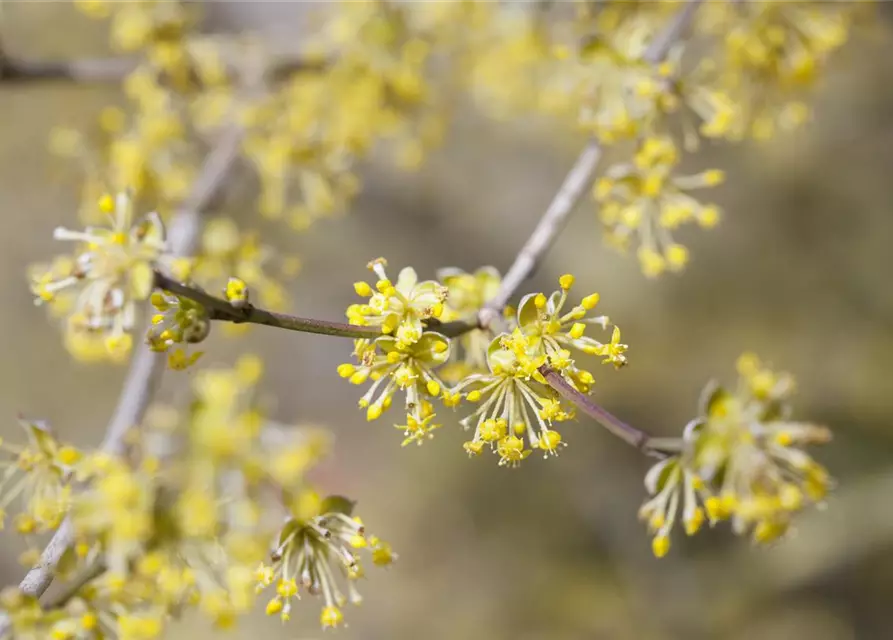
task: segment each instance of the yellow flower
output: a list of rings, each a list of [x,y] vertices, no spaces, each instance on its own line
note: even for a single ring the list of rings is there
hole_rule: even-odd
[[[679,271],[688,263],[688,251],[673,240],[671,232],[686,223],[695,222],[706,228],[716,225],[719,214],[717,206],[701,204],[688,192],[701,188],[720,184],[724,177],[721,171],[711,170],[688,176],[675,176],[674,170],[679,160],[675,145],[670,137],[648,137],[641,142],[633,162],[612,166],[596,184],[593,194],[600,205],[600,216],[610,243],[624,250],[633,242],[638,242],[638,254],[644,273],[650,277],[658,276],[667,269]]]
[[[443,313],[448,292],[447,288],[435,281],[418,282],[416,271],[410,267],[402,268],[395,285],[388,277],[384,269],[386,261],[379,259],[369,263],[369,267],[378,277],[374,293],[372,287],[364,282],[357,282],[354,287],[358,294],[370,298],[366,304],[349,306],[347,316],[351,324],[366,326],[380,326],[383,333],[394,336],[397,348],[405,348],[419,340],[425,328],[423,321],[433,318],[439,319]]]
[[[620,342],[620,330],[615,324],[610,342],[604,343],[584,334],[587,328],[594,325],[606,330],[610,322],[607,316],[588,316],[598,303],[599,297],[597,292],[584,297],[579,305],[566,309],[568,294],[573,284],[573,278],[568,274],[562,278],[564,286],[547,297],[542,293],[526,295],[520,302],[517,313],[517,325],[523,333],[531,338],[530,345],[535,352],[545,357],[550,366],[561,372],[570,383],[582,392],[588,392],[595,379],[592,373],[577,366],[571,358],[571,349],[587,354],[603,357],[603,363],[611,363],[617,368],[625,366],[627,345]]]
[[[425,331],[418,340],[408,345],[403,345],[398,339],[385,335],[372,342],[361,340],[356,341],[355,348],[358,364],[345,363],[338,367],[339,374],[354,384],[362,384],[369,380],[374,381],[359,402],[360,408],[365,409],[368,421],[378,419],[391,405],[393,397],[398,391],[405,394],[406,425],[398,425],[405,435],[404,445],[413,442],[422,443],[424,439],[432,437],[431,431],[441,425],[433,423],[434,411],[428,398],[435,398],[439,396],[444,385],[434,370],[449,359],[450,341],[439,333]]]
[[[28,524],[23,533],[39,533],[57,528],[71,507],[71,494],[70,477],[81,465],[81,452],[75,448],[58,442],[47,424],[39,421],[32,421],[21,419],[20,424],[28,437],[25,446],[0,441],[0,452],[8,459],[0,460],[0,468],[3,472],[4,481],[0,489],[0,528],[6,511],[14,500],[18,499],[22,506],[21,516],[26,518]]]
[[[70,261],[62,262],[58,261],[49,269],[33,274],[31,287],[38,304],[54,304],[60,293],[69,288],[77,291],[76,301],[69,314],[69,321],[66,326],[69,331],[97,333],[102,335],[110,352],[129,349],[130,339],[124,336],[131,331],[135,322],[135,302],[147,299],[153,286],[153,269],[165,252],[164,231],[158,216],[153,213],[138,221],[134,220],[131,201],[127,194],[122,193],[115,199],[113,208],[109,212],[110,198],[102,198],[99,208],[107,210],[109,227],[89,227],[83,231],[73,231],[60,227],[55,230],[54,237],[59,240],[79,242],[78,249]]]
[[[347,602],[358,604],[363,600],[353,583],[365,574],[357,551],[363,550],[377,566],[389,566],[396,558],[389,546],[377,537],[368,534],[360,518],[352,516],[353,503],[341,496],[331,496],[321,501],[313,500],[315,507],[309,511],[303,506],[307,502],[300,493],[291,501],[298,507],[277,536],[278,543],[272,553],[272,563],[261,565],[255,572],[258,593],[276,583],[276,594],[266,605],[266,615],[279,615],[284,621],[290,619],[292,603],[302,589],[313,595],[321,595],[325,603],[320,616],[323,628],[338,626],[344,621],[340,608]],[[341,582],[347,585],[347,596],[342,591],[335,573],[341,573]]]
[[[488,351],[489,374],[474,374],[464,379],[449,393],[460,394],[469,402],[480,402],[480,406],[460,423],[468,430],[474,425],[474,437],[463,446],[472,455],[478,455],[486,444],[498,455],[500,465],[516,466],[530,454],[533,448],[541,447],[545,457],[557,454],[558,447],[564,445],[559,434],[551,428],[552,423],[566,420],[572,417],[572,412],[564,408],[556,392],[547,385],[537,369],[545,363],[545,357],[536,354],[532,347],[533,339],[516,330],[513,334],[502,334],[493,340]],[[525,435],[530,448],[525,447]]]
[[[657,463],[646,475],[646,486],[651,497],[640,509],[640,515],[655,534],[655,553],[667,551],[670,532],[681,504],[684,528],[690,535],[698,530],[705,520],[713,524],[720,520],[730,520],[735,534],[751,534],[756,542],[766,543],[776,540],[789,530],[793,515],[808,505],[821,502],[832,484],[828,472],[802,449],[803,445],[823,443],[830,439],[830,431],[820,426],[789,421],[789,397],[794,385],[789,375],[775,373],[764,367],[753,354],[744,354],[737,363],[741,378],[736,393],[731,393],[715,384],[708,385],[702,396],[701,416],[687,425],[680,440],[672,442],[669,449],[681,452]]]
[[[195,352],[188,356],[183,348],[172,349],[175,345],[200,343],[209,335],[211,322],[202,306],[190,299],[172,294],[165,291],[155,291],[150,298],[156,313],[152,316],[151,324],[147,333],[147,342],[152,350],[168,353],[169,366],[173,369],[181,370],[195,363],[203,352]]]

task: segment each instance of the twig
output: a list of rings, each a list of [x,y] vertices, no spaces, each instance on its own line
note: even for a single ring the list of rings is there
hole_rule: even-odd
[[[62,607],[78,594],[81,588],[105,572],[107,568],[105,562],[100,559],[90,564],[73,579],[65,584],[63,589],[48,600],[42,607],[46,610],[52,610]]]
[[[155,275],[155,286],[173,293],[190,299],[202,305],[212,320],[264,325],[292,331],[358,339],[373,339],[382,335],[381,327],[371,326],[362,326],[330,321],[305,318],[261,309],[249,304],[242,306],[236,306],[224,299],[213,296],[198,288],[179,282],[156,270]],[[477,328],[475,324],[457,321],[446,323],[433,323],[428,327],[448,337],[454,337]]]
[[[539,262],[554,241],[568,217],[591,182],[601,155],[601,148],[597,141],[590,141],[580,155],[530,237],[520,251],[503,280],[496,296],[479,313],[480,326],[489,326],[496,318],[522,282],[534,272]],[[666,455],[650,439],[649,435],[625,423],[567,383],[559,373],[547,367],[542,367],[540,371],[550,386],[588,415],[595,419],[610,432],[636,448],[650,455],[661,456]],[[690,25],[698,8],[704,0],[688,0],[685,5],[649,46],[643,57],[649,64],[657,64],[668,54],[669,50]]]
[[[687,0],[684,7],[676,14],[668,25],[650,44],[643,57],[645,61],[651,64],[658,64],[667,56],[672,46],[681,38],[685,31],[689,28],[698,9],[704,0]]]
[[[635,448],[649,455],[657,457],[665,456],[659,449],[653,446],[650,436],[646,433],[627,424],[593,401],[591,397],[578,391],[563,378],[560,373],[544,365],[539,370],[551,387],[585,413],[596,420],[610,432]]]
[[[4,56],[0,52],[0,82],[33,82],[51,80],[59,80],[86,83],[114,83],[122,81],[140,66],[141,59],[133,56],[63,60],[40,60],[10,56]],[[323,69],[329,62],[324,59],[307,58],[300,54],[274,56],[274,62],[266,66],[265,74],[273,81],[279,81],[298,71],[316,70]],[[237,65],[231,65],[230,73],[238,74],[240,70]]]
[[[7,82],[27,82],[49,80],[66,80],[78,82],[95,83],[118,82],[131,73],[138,65],[138,59],[129,57],[85,59],[62,61],[35,60],[10,57],[0,57],[0,80]]]
[[[563,226],[568,216],[573,210],[591,182],[601,155],[601,147],[597,141],[590,141],[578,158],[528,240],[521,249],[503,280],[496,295],[481,311],[480,324],[488,327],[499,315],[519,286],[534,272],[543,256],[552,244]]]
[[[226,177],[235,163],[241,139],[241,131],[234,128],[225,132],[208,155],[190,194],[173,218],[169,235],[172,252],[176,255],[187,255],[193,252],[200,231],[200,215],[208,206],[226,181]],[[116,408],[107,428],[102,450],[111,453],[120,453],[125,445],[125,436],[131,428],[140,423],[152,397],[164,367],[163,356],[143,347],[135,355]],[[37,565],[28,572],[18,587],[20,591],[29,596],[40,597],[52,582],[57,565],[74,540],[74,530],[70,519],[66,518],[45,548]],[[9,626],[8,619],[0,620],[0,635]]]

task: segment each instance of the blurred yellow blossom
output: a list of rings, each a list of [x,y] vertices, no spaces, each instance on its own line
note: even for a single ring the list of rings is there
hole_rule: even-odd
[[[153,284],[153,268],[163,258],[166,249],[163,226],[157,214],[151,213],[140,219],[135,219],[130,198],[125,192],[115,198],[105,195],[99,202],[99,209],[107,214],[108,227],[89,227],[83,231],[73,231],[59,226],[53,235],[57,240],[78,242],[74,255],[69,260],[57,260],[48,268],[35,267],[32,271],[32,289],[38,304],[54,304],[61,292],[70,288],[78,293],[73,306],[68,312],[67,331],[101,334],[109,352],[129,353],[133,340],[131,333],[136,319],[136,302],[149,298]]]
[[[738,363],[740,378],[737,390],[732,393],[712,383],[705,388],[702,398],[701,416],[687,425],[681,438],[674,447],[681,453],[662,459],[646,475],[646,488],[652,496],[641,508],[640,515],[655,534],[654,551],[660,557],[669,549],[669,535],[682,506],[682,521],[688,535],[695,533],[706,520],[712,524],[729,519],[736,534],[750,534],[755,542],[771,542],[785,534],[790,527],[793,514],[810,504],[821,503],[832,484],[826,469],[810,457],[803,449],[804,445],[825,443],[832,437],[826,428],[806,423],[791,421],[789,399],[793,389],[793,380],[787,373],[777,373],[766,367],[753,354],[743,354]]]

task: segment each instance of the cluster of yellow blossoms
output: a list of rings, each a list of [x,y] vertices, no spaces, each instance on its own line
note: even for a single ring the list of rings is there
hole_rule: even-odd
[[[0,441],[0,453],[4,458],[0,463],[0,530],[5,527],[6,516],[13,504],[21,505],[13,521],[14,530],[25,537],[56,529],[69,509],[71,497],[71,476],[82,455],[75,447],[60,444],[53,435],[48,425],[42,422],[19,419],[27,437],[27,444],[21,445]]]
[[[187,354],[181,345],[201,342],[208,336],[210,326],[205,309],[193,301],[161,291],[154,291],[154,270],[160,270],[201,289],[225,293],[233,280],[250,289],[258,302],[273,310],[287,306],[288,297],[280,280],[296,275],[301,266],[298,257],[281,255],[262,243],[255,232],[241,233],[233,221],[223,218],[211,219],[203,232],[200,251],[197,257],[174,257],[170,252],[160,216],[154,212],[140,218],[134,216],[131,195],[123,191],[115,198],[107,194],[100,198],[96,208],[106,216],[105,225],[88,226],[83,232],[58,227],[54,235],[57,240],[77,242],[74,254],[59,256],[47,265],[34,265],[30,272],[31,289],[37,304],[50,306],[53,314],[63,319],[67,347],[75,357],[85,360],[126,360],[133,346],[133,330],[138,317],[137,304],[150,298],[155,311],[147,340],[154,350],[168,353],[171,367],[179,370],[194,363],[201,353]],[[231,333],[243,330],[241,325],[227,325]]]
[[[247,130],[243,150],[260,178],[259,212],[303,231],[315,220],[344,209],[361,187],[355,166],[380,143],[394,150],[400,165],[414,168],[444,136],[451,93],[465,86],[504,117],[539,111],[631,156],[635,162],[607,167],[594,193],[609,243],[623,250],[634,244],[646,276],[680,270],[688,261],[688,251],[669,234],[689,220],[709,228],[718,222],[719,207],[700,203],[687,193],[692,181],[670,176],[679,161],[675,137],[691,152],[702,137],[737,142],[749,136],[763,140],[809,119],[808,98],[831,54],[844,44],[858,3],[794,4],[781,0],[746,3],[704,3],[688,31],[671,44],[655,47],[683,6],[673,2],[633,3],[615,0],[595,4],[581,0],[569,7],[465,2],[427,4],[350,0],[324,13],[305,44],[286,59],[271,46],[242,51],[190,33],[196,12],[179,2],[149,1],[122,4],[100,0],[84,0],[77,4],[93,17],[110,18],[112,43],[117,49],[142,52],[142,63],[128,76],[125,87],[138,112],[132,125],[117,107],[102,113],[101,124],[110,135],[104,154],[92,153],[74,131],[59,136],[55,148],[84,158],[90,173],[85,191],[91,203],[103,190],[128,187],[153,198],[164,213],[183,198],[194,174],[202,137],[235,122]],[[703,186],[717,184],[721,171],[702,172]],[[607,187],[620,181],[618,193]]]
[[[640,516],[654,534],[653,551],[660,558],[670,549],[670,532],[677,520],[681,520],[687,535],[694,535],[706,521],[711,525],[729,519],[736,534],[751,534],[754,541],[764,543],[776,540],[788,531],[793,514],[808,505],[822,502],[831,483],[827,470],[803,451],[802,446],[828,442],[831,436],[827,428],[789,420],[789,400],[794,384],[789,374],[772,372],[750,353],[738,359],[739,384],[734,394],[712,383],[705,389],[702,400],[701,416],[688,424],[681,439],[670,448],[680,450],[678,454],[664,458],[649,470],[644,484],[652,497],[640,508]]]
[[[25,423],[30,443],[22,448],[4,446],[13,455],[6,478],[19,478],[1,495],[5,507],[18,497],[23,508],[13,521],[22,535],[56,530],[67,515],[71,520],[77,542],[60,571],[70,577],[99,564],[106,570],[91,579],[62,607],[43,612],[34,600],[12,590],[3,594],[1,603],[10,617],[12,638],[96,639],[110,637],[132,640],[158,638],[170,617],[187,608],[196,608],[221,628],[231,627],[252,605],[262,589],[275,584],[276,595],[265,608],[287,620],[299,590],[322,598],[321,625],[334,628],[344,620],[340,608],[347,601],[333,579],[336,571],[347,578],[350,602],[361,601],[353,583],[365,575],[358,554],[366,552],[374,565],[387,566],[397,558],[388,544],[366,532],[363,523],[351,514],[353,504],[340,496],[322,499],[305,483],[305,474],[328,449],[328,438],[318,429],[283,427],[267,420],[253,396],[262,368],[259,359],[244,356],[233,369],[206,369],[195,376],[195,397],[189,415],[182,419],[160,410],[157,424],[132,441],[126,457],[100,452],[83,454],[56,441],[43,424]],[[277,502],[286,522],[269,510]]]
[[[75,345],[81,337],[89,342],[92,336],[100,336],[106,351],[128,355],[132,344],[131,332],[136,320],[136,303],[148,298],[153,288],[153,268],[167,259],[164,229],[158,214],[152,213],[138,220],[134,218],[132,201],[125,192],[113,198],[107,195],[100,198],[98,208],[107,216],[107,226],[87,227],[85,231],[73,231],[60,227],[53,233],[56,239],[77,242],[75,255],[56,258],[49,266],[36,265],[31,271],[31,287],[38,304],[51,304],[58,313],[65,316],[66,333],[75,337]]]
[[[638,255],[644,274],[655,277],[668,268],[674,271],[681,270],[688,261],[688,250],[673,240],[671,231],[686,223],[695,222],[705,228],[713,227],[719,221],[719,208],[714,205],[703,205],[688,193],[692,190],[719,184],[725,179],[722,170],[712,170],[689,176],[674,176],[673,172],[679,161],[676,147],[669,137],[652,137],[641,143],[631,163],[614,165],[597,182],[594,193],[601,206],[600,217],[607,229],[607,238],[613,244],[625,250],[633,239],[638,243]]]
[[[797,126],[809,119],[808,98],[831,54],[845,43],[853,16],[863,3],[793,3],[782,1],[704,3],[694,20],[689,38],[655,48],[678,13],[687,10],[681,2],[593,2],[530,7],[503,5],[483,14],[483,35],[472,48],[470,82],[485,104],[503,117],[533,110],[572,124],[604,146],[612,146],[635,157],[633,163],[607,167],[593,193],[610,243],[624,250],[634,241],[643,270],[650,278],[670,269],[678,272],[688,260],[688,252],[668,234],[688,220],[709,228],[718,222],[718,207],[699,203],[686,192],[693,187],[719,184],[722,173],[714,170],[699,174],[703,180],[670,177],[679,160],[674,138],[680,138],[686,150],[696,151],[700,137],[736,142],[748,137],[764,139]]]
[[[355,172],[356,162],[368,156],[378,142],[385,142],[403,168],[415,168],[421,163],[427,147],[438,144],[443,134],[444,99],[435,100],[435,89],[428,73],[436,47],[452,26],[438,15],[451,15],[449,10],[424,8],[413,3],[394,3],[374,1],[344,2],[318,26],[306,46],[306,59],[280,88],[243,109],[241,120],[249,130],[245,149],[261,180],[259,211],[267,217],[287,220],[295,229],[303,230],[314,220],[343,209],[358,191],[360,182]]]
[[[268,52],[235,57],[221,42],[191,34],[196,17],[189,3],[154,0],[127,3],[76,0],[83,12],[110,21],[112,46],[139,54],[123,85],[133,114],[112,106],[99,115],[105,138],[96,150],[78,132],[56,131],[51,144],[61,154],[80,158],[87,170],[81,214],[86,230],[56,229],[56,239],[77,242],[74,252],[31,270],[31,288],[36,300],[64,319],[66,345],[81,360],[126,359],[132,349],[138,302],[150,300],[154,310],[146,341],[177,370],[193,365],[202,354],[185,350],[207,337],[214,314],[193,299],[155,288],[157,269],[200,292],[217,292],[237,310],[251,303],[276,310],[289,304],[282,281],[297,274],[301,262],[262,243],[257,233],[219,216],[206,221],[196,256],[171,256],[163,223],[187,196],[205,146],[230,125],[244,130],[242,153],[255,167],[260,181],[259,212],[301,230],[344,207],[360,188],[356,168],[382,141],[404,167],[413,168],[442,137],[454,87],[468,85],[505,116],[531,109],[552,115],[631,158],[602,170],[592,189],[609,242],[623,249],[634,246],[646,276],[682,270],[690,255],[671,234],[687,222],[710,228],[719,222],[719,207],[697,200],[692,191],[724,182],[721,170],[679,176],[680,148],[694,152],[702,139],[766,138],[808,120],[807,92],[830,54],[844,43],[852,10],[843,4],[708,3],[694,21],[690,40],[709,55],[694,65],[686,42],[654,48],[680,7],[674,2],[575,2],[571,7],[542,3],[397,3],[378,0],[346,1],[322,22],[303,52],[284,63]],[[266,591],[265,613],[288,620],[301,593],[321,597],[323,629],[342,625],[344,604],[361,602],[355,583],[364,576],[363,555],[380,567],[397,559],[388,544],[368,532],[348,499],[320,496],[304,478],[327,448],[327,439],[317,429],[286,429],[266,419],[255,393],[263,365],[247,356],[232,369],[207,369],[194,375],[194,401],[185,417],[158,410],[159,424],[147,424],[127,442],[127,453],[83,452],[57,441],[45,424],[25,421],[27,445],[0,444],[0,529],[10,509],[13,526],[32,546],[22,561],[35,562],[32,536],[72,527],[76,539],[53,575],[88,575],[63,603],[49,608],[12,588],[0,594],[0,606],[9,620],[0,638],[74,640],[159,638],[170,618],[194,607],[221,628],[230,627]],[[429,440],[438,427],[435,404],[470,407],[459,423],[472,434],[462,447],[472,457],[491,451],[501,466],[515,467],[537,449],[548,459],[567,444],[555,425],[576,417],[567,395],[590,394],[595,380],[587,358],[619,368],[628,362],[619,329],[605,315],[594,315],[598,293],[570,303],[573,275],[560,276],[558,291],[525,295],[516,309],[490,309],[502,282],[495,268],[440,270],[436,280],[423,281],[407,266],[392,280],[380,258],[368,264],[375,280],[353,285],[362,302],[347,308],[349,324],[372,329],[371,337],[354,341],[354,362],[338,366],[339,376],[368,388],[358,403],[370,422],[384,416],[397,396],[403,400],[403,445]],[[830,475],[801,448],[830,439],[827,429],[788,420],[792,380],[747,355],[738,360],[741,381],[735,393],[709,386],[701,412],[680,438],[650,449],[665,456],[645,476],[649,498],[639,511],[652,533],[655,556],[669,552],[671,528],[680,519],[688,535],[723,520],[762,543],[787,532],[794,512],[824,499]],[[158,212],[137,219],[134,207],[153,201]],[[593,328],[611,334],[603,341],[591,336]]]
[[[468,430],[474,425],[474,437],[463,446],[470,455],[480,455],[487,443],[498,456],[500,465],[516,465],[536,448],[555,455],[562,439],[550,425],[573,417],[573,411],[544,380],[543,369],[555,369],[578,391],[588,394],[595,379],[591,372],[577,365],[572,353],[601,357],[618,368],[626,363],[626,345],[620,342],[620,332],[616,325],[607,344],[585,334],[588,324],[604,330],[610,325],[607,316],[588,316],[599,300],[598,293],[584,297],[579,305],[568,308],[566,299],[575,279],[569,274],[559,278],[560,289],[548,297],[541,293],[524,296],[515,316],[508,316],[506,330],[497,334],[477,325],[477,311],[497,292],[501,278],[491,266],[470,275],[454,268],[441,271],[447,286],[434,281],[419,282],[414,269],[404,267],[395,287],[387,277],[383,258],[371,262],[368,267],[379,277],[374,288],[364,281],[354,284],[357,294],[370,297],[367,303],[349,306],[346,315],[353,325],[381,327],[382,337],[354,342],[356,362],[339,365],[338,374],[357,385],[372,379],[372,384],[359,402],[370,421],[382,416],[398,392],[405,395],[406,424],[394,425],[406,435],[403,444],[424,442],[440,424],[435,422],[433,400],[439,398],[445,406],[455,407],[464,401],[481,405],[461,423]],[[442,318],[467,324],[458,338],[463,349],[452,349],[452,339],[436,330]],[[442,366],[453,374],[452,387],[435,370]]]

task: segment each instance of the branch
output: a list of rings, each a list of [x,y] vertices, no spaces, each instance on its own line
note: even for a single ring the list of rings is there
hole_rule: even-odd
[[[533,274],[546,251],[550,248],[566,221],[591,183],[600,159],[602,149],[598,141],[591,140],[579,156],[529,238],[517,255],[509,270],[506,274],[496,295],[481,311],[479,321],[482,327],[491,325],[522,283]],[[656,64],[664,59],[672,46],[690,25],[697,9],[704,0],[688,0],[683,9],[676,14],[665,30],[658,35],[650,45],[643,56],[647,63]]]
[[[601,147],[597,141],[590,141],[580,155],[531,235],[519,252],[509,270],[506,274],[495,297],[482,309],[480,323],[484,326],[489,326],[498,316],[509,300],[524,281],[533,274],[543,256],[553,243],[569,215],[576,206],[591,182],[601,155]]]
[[[196,287],[181,283],[156,270],[155,275],[155,286],[180,296],[188,298],[203,306],[212,320],[264,325],[292,331],[358,339],[372,339],[383,335],[379,326],[362,326],[330,321],[311,319],[261,309],[249,304],[244,306],[236,306],[224,299],[216,297]],[[478,328],[475,324],[459,321],[446,323],[430,322],[428,328],[439,332],[448,337],[454,337]]]
[[[539,370],[551,387],[585,413],[596,420],[610,432],[628,444],[648,455],[664,458],[664,454],[648,434],[627,424],[593,401],[591,397],[578,391],[562,377],[560,373],[546,366],[542,366]]]
[[[553,243],[568,217],[591,182],[601,155],[601,146],[594,140],[589,142],[578,158],[528,240],[521,249],[503,280],[496,296],[479,313],[479,324],[485,327],[490,325],[498,316],[523,281],[532,275],[543,256]],[[646,454],[661,457],[665,454],[656,440],[652,441],[648,434],[625,423],[573,387],[557,372],[545,366],[539,369],[550,386],[588,415],[592,417],[613,434]],[[672,46],[682,35],[690,25],[696,12],[703,0],[688,0],[685,5],[648,47],[643,57],[647,63],[656,64],[664,59]]]
[[[62,61],[33,60],[9,57],[0,57],[0,82],[29,82],[47,80],[65,80],[77,82],[94,83],[119,82],[137,68],[139,60],[131,57],[86,59]]]
[[[190,194],[173,217],[169,234],[172,250],[176,255],[187,255],[192,253],[197,242],[200,228],[200,216],[226,182],[226,178],[234,165],[240,147],[241,131],[235,128],[225,132],[208,155]],[[143,347],[135,355],[116,408],[107,428],[101,450],[120,455],[125,445],[125,437],[129,430],[140,423],[151,400],[164,368],[164,357]],[[71,520],[66,518],[45,548],[37,565],[28,572],[18,587],[20,591],[29,596],[40,597],[52,582],[56,568],[63,555],[74,541],[74,530]],[[0,635],[9,626],[8,619],[0,620]]]
[[[32,82],[50,80],[60,80],[84,83],[116,83],[122,81],[142,64],[142,59],[134,56],[77,59],[73,60],[38,60],[9,56],[4,56],[0,51],[0,82]],[[308,58],[301,53],[270,54],[275,60],[264,69],[267,77],[274,81],[279,81],[296,72],[310,70],[322,70],[329,62],[324,59]],[[241,75],[238,65],[230,65],[229,73]]]
[[[650,44],[642,58],[650,64],[658,64],[666,57],[672,47],[690,27],[694,17],[703,0],[687,0],[684,7],[676,14],[668,25]]]

